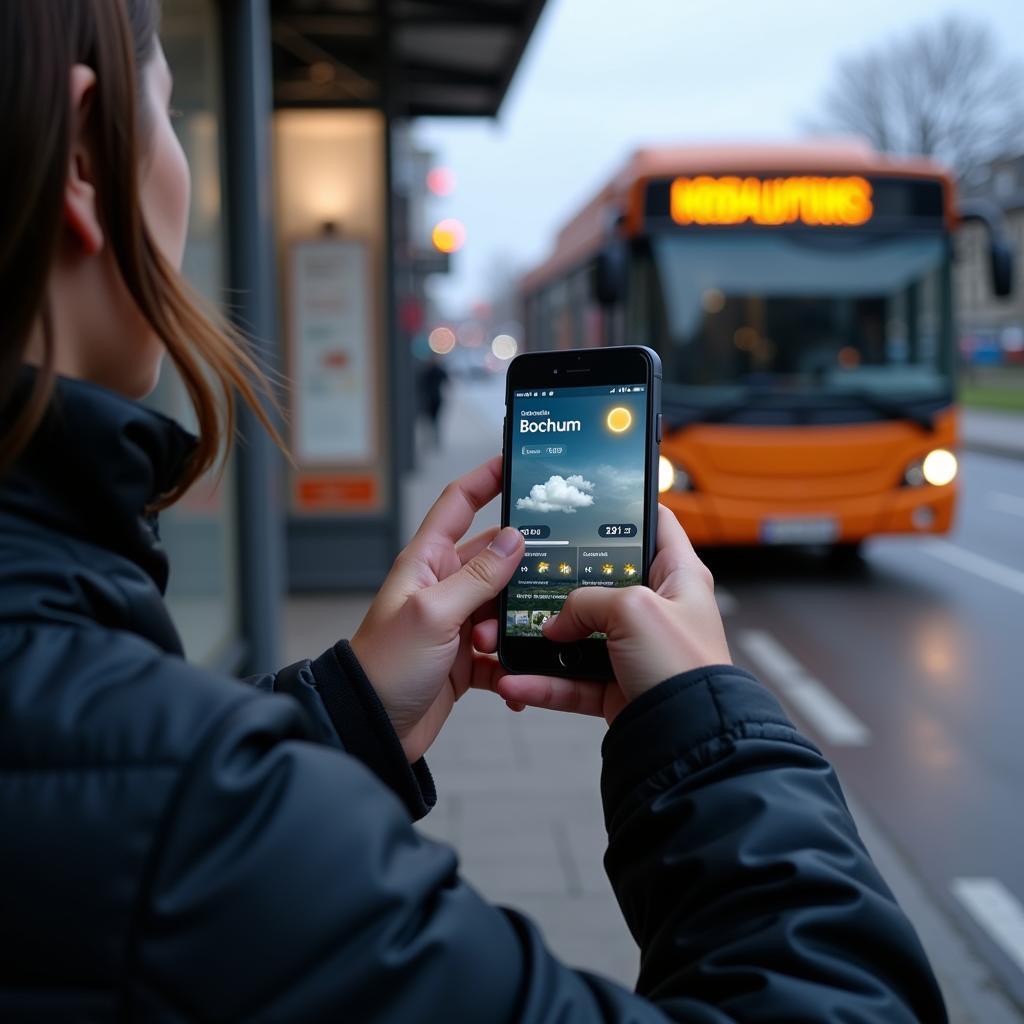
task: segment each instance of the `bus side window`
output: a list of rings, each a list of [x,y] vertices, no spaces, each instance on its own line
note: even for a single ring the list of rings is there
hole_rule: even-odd
[[[594,271],[592,263],[585,265],[573,273],[571,280],[572,310],[575,345],[583,347],[599,346],[605,343],[603,327],[603,309],[595,298],[592,277]]]
[[[540,346],[543,350],[548,350],[554,347],[554,319],[552,289],[548,286],[538,293],[538,317],[540,328],[539,334]]]
[[[579,347],[586,344],[583,317],[583,313],[585,298],[581,290],[585,286],[586,281],[582,271],[571,273],[566,282],[567,312],[569,343],[571,347]]]
[[[553,342],[555,348],[564,349],[572,347],[572,327],[570,315],[569,294],[568,281],[563,278],[555,283],[550,289],[552,320],[554,335]]]
[[[627,295],[627,325],[629,336],[638,344],[648,345],[658,352],[665,366],[672,364],[673,350],[667,331],[667,320],[653,257],[649,244],[643,244],[637,248],[631,261]]]
[[[538,329],[536,293],[522,297],[522,315],[523,319],[525,348],[531,350],[540,349],[540,342]]]
[[[886,323],[886,357],[890,364],[906,364],[909,360],[909,349],[907,303],[907,290],[892,293],[887,300]]]

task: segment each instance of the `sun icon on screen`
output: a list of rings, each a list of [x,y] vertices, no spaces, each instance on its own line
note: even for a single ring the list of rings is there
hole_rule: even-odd
[[[543,574],[547,573],[551,567],[548,562],[540,561],[537,568],[538,573]]]
[[[632,414],[628,408],[619,406],[610,410],[606,419],[606,425],[611,432],[618,433],[622,433],[628,430],[632,424]]]
[[[569,563],[563,562],[558,565],[559,572],[563,575],[570,575],[572,571],[572,567]]]
[[[631,563],[626,563],[624,567],[624,573],[627,577],[631,577],[636,575],[637,570],[635,565]]]

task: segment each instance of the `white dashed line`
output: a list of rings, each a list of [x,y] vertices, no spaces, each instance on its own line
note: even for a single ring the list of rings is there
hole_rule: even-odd
[[[993,492],[988,495],[988,507],[992,510],[1024,518],[1024,498],[1014,495],[998,492]]]
[[[1024,908],[1015,896],[998,879],[983,877],[970,878],[956,878],[951,885],[952,891],[982,928],[1020,969],[1024,972]]]
[[[772,682],[786,703],[790,704],[823,740],[835,746],[864,746],[870,743],[871,731],[818,680],[809,674],[803,666],[768,632],[760,630],[746,630],[739,633],[740,643],[757,663],[768,680]]]
[[[922,550],[938,559],[1024,596],[1024,573],[958,546],[942,540],[923,541]]]

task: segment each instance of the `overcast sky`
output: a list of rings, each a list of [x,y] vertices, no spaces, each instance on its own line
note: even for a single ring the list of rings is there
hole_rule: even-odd
[[[499,263],[527,268],[549,250],[557,228],[587,200],[638,145],[670,141],[799,139],[805,119],[816,113],[836,59],[953,11],[993,24],[1006,53],[1024,60],[1024,3],[1020,0],[976,0],[952,4],[928,0],[860,0],[848,4],[801,0],[772,3],[752,0],[549,0],[497,121],[426,119],[418,123],[418,139],[458,176],[455,194],[435,202],[437,216],[457,216],[467,224],[468,241],[449,278],[434,278],[434,294],[451,315],[491,293],[490,279]]]

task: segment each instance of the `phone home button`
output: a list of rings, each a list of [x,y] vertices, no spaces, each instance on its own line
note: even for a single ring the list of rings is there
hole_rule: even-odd
[[[558,661],[563,669],[571,670],[579,666],[582,659],[582,652],[580,648],[576,646],[569,646],[560,649],[557,654]]]

